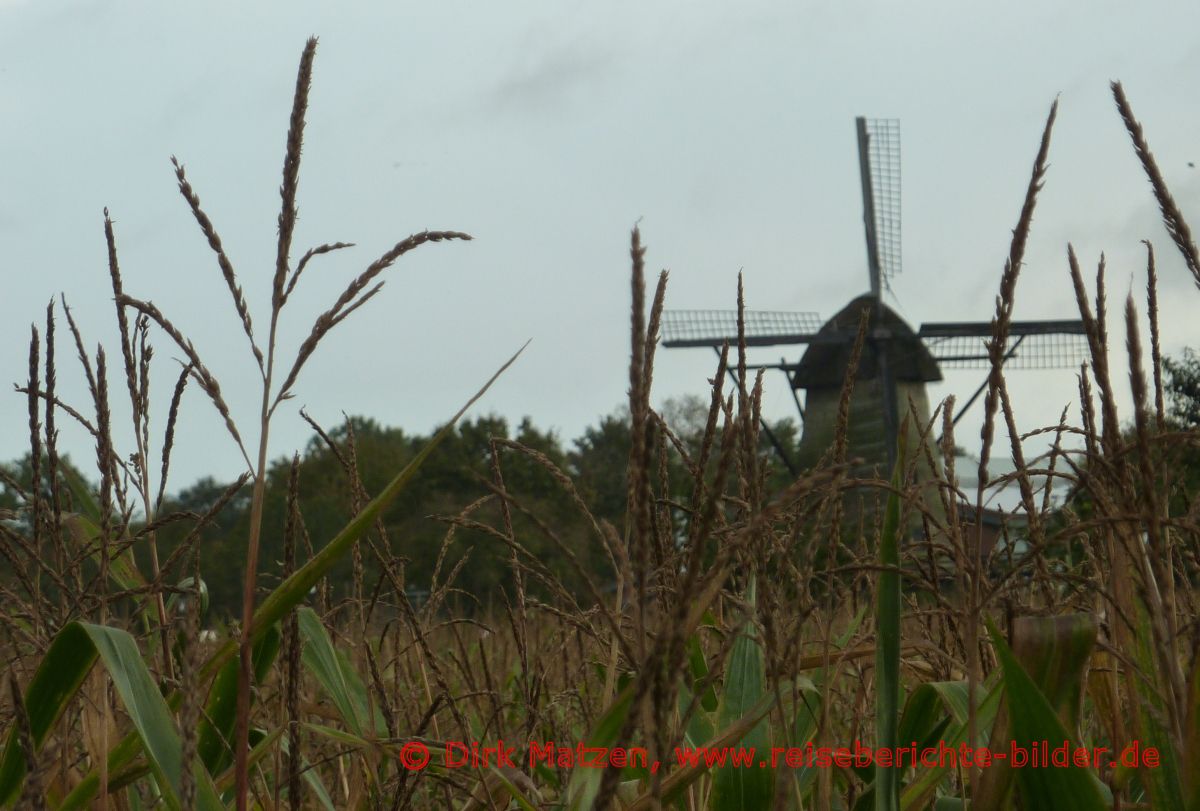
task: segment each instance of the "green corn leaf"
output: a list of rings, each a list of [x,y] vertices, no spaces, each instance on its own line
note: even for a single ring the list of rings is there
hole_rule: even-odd
[[[336,807],[333,803],[331,796],[321,780],[319,775],[316,770],[309,767],[307,761],[303,761],[304,770],[303,775],[304,779],[316,797],[321,807],[327,811],[336,811]]]
[[[1053,617],[1018,617],[1013,624],[1013,654],[1054,709],[1068,731],[1078,730],[1084,678],[1090,656],[1098,634],[1098,623],[1092,615],[1075,613]]]
[[[713,725],[707,713],[703,711],[702,707],[698,706],[688,720],[684,733],[684,746],[697,746],[712,738],[714,733]],[[693,694],[687,686],[680,686],[677,701],[677,707],[680,718],[684,716],[692,702]]]
[[[629,684],[617,694],[613,702],[600,718],[586,740],[588,746],[611,747],[615,744],[626,721],[632,705],[634,684]],[[573,770],[567,788],[568,808],[572,811],[580,811],[593,808],[599,789],[604,770],[579,768]]]
[[[725,729],[748,714],[766,695],[764,655],[757,638],[756,628],[752,618],[746,619],[730,652],[718,710],[718,727]],[[767,768],[727,766],[716,768],[714,775],[714,810],[719,811],[729,809],[768,808],[773,794],[774,770]],[[764,720],[751,727],[739,741],[732,742],[734,746],[755,750],[755,759],[762,763],[771,745],[769,724]],[[756,603],[755,582],[751,578],[745,601],[752,611]]]
[[[901,792],[900,805],[901,811],[915,811],[927,808],[937,788],[952,770],[947,762],[940,765],[921,768]],[[1003,681],[994,677],[984,684],[986,692],[976,691],[980,697],[976,712],[976,722],[978,739],[973,746],[987,740],[987,734],[995,720],[1003,694]],[[968,741],[969,727],[965,704],[960,707],[956,701],[948,705],[955,718],[941,736],[948,747],[955,748]],[[920,686],[914,693],[916,697],[923,690]],[[954,691],[946,691],[944,695],[952,695]],[[965,701],[966,693],[964,688],[963,695]]]
[[[535,804],[520,791],[504,772],[494,766],[490,766],[490,773],[518,805],[521,811],[537,811]]]
[[[968,686],[966,681],[932,682],[918,685],[908,697],[900,721],[897,734],[898,745],[903,746],[913,744],[924,745],[937,740],[953,722],[965,723],[968,716]]]
[[[250,737],[251,749],[248,755],[247,762],[250,768],[254,769],[269,755],[273,753],[275,744],[283,737],[284,727],[280,726],[268,733],[261,729],[257,728],[251,730]],[[218,790],[228,798],[228,792],[234,787],[236,780],[235,770],[231,766],[218,778],[214,782]]]
[[[1136,727],[1142,747],[1152,747],[1158,751],[1160,764],[1157,768],[1143,767],[1137,771],[1150,796],[1154,808],[1175,811],[1200,808],[1200,787],[1194,787],[1195,802],[1185,807],[1183,777],[1172,736],[1166,721],[1167,713],[1162,694],[1157,685],[1165,682],[1155,645],[1155,636],[1148,611],[1143,600],[1139,597],[1134,600],[1135,623],[1134,656],[1139,672],[1150,676],[1149,680],[1141,675],[1132,677]]]
[[[708,664],[703,652],[698,631],[688,637],[687,648],[690,682],[680,688],[677,701],[679,716],[683,717],[691,703],[695,690],[700,690],[709,676]],[[709,684],[704,688],[698,705],[688,721],[684,739],[685,744],[691,746],[699,745],[711,738],[715,731],[712,720],[709,715],[717,710],[719,704],[714,684]],[[702,621],[702,627],[715,625],[715,619],[710,611],[706,611]]]
[[[688,638],[687,647],[689,668],[691,676],[693,690],[699,689],[710,673],[703,653],[698,634],[693,634]],[[700,706],[705,712],[712,712],[717,709],[718,701],[714,686],[710,683],[701,695]]]
[[[320,774],[307,759],[302,756],[300,765],[302,777],[320,807],[326,811],[337,811],[328,790],[321,779]],[[290,754],[288,740],[285,735],[281,740],[281,748],[285,754]]]
[[[846,647],[857,632],[866,616],[869,605],[863,604],[851,622],[847,627],[834,641],[834,647],[840,650]]]
[[[301,725],[307,730],[338,744],[363,753],[381,753],[385,759],[395,762],[401,759],[401,746],[373,738],[369,740],[354,733],[321,724],[305,723]],[[424,770],[431,772],[445,772],[444,755],[439,760],[435,759],[440,753],[431,747],[431,758]],[[374,790],[378,790],[378,775],[374,768],[367,768],[366,772]],[[322,784],[319,791],[326,792]],[[311,786],[313,781],[309,780]]]
[[[803,747],[815,738],[821,714],[822,700],[822,693],[813,682],[807,680],[800,688],[799,699],[794,708],[791,738],[787,745],[795,747]],[[807,791],[816,777],[819,770],[816,766],[802,766],[797,769],[791,770],[797,795],[802,795]]]
[[[136,763],[132,766],[119,773],[109,775],[109,792],[114,793],[127,786],[131,785],[152,772],[152,767],[143,760]],[[62,809],[61,805],[56,807]]]
[[[137,738],[146,753],[168,806],[177,809],[182,768],[182,747],[171,711],[147,668],[134,638],[123,630],[77,622],[66,625],[55,638],[26,690],[25,702],[29,710],[32,739],[35,747],[40,747],[79,689],[97,660],[102,661],[132,723]],[[6,806],[18,796],[25,774],[25,756],[14,729],[9,734],[0,766],[0,806]],[[192,768],[197,790],[197,807],[206,811],[216,811],[223,808],[207,771],[198,762],[187,767]]]
[[[95,662],[98,655],[85,630],[77,622],[66,626],[60,631],[43,657],[36,672],[25,693],[24,700],[29,717],[32,742],[36,750],[41,748],[47,736],[79,689]],[[0,807],[6,806],[16,798],[26,773],[26,761],[15,729],[10,729],[0,764]]]
[[[505,800],[512,800],[520,811],[538,811],[538,805],[519,789],[506,771],[493,765],[485,768],[480,783],[472,797],[461,807],[460,811],[485,811],[491,808],[507,808],[511,805]]]
[[[380,743],[368,740],[357,734],[323,724],[311,723],[303,723],[303,727],[308,730],[341,745],[363,750],[380,749],[386,750],[393,756],[398,756],[398,750]],[[428,769],[438,765],[431,760]]]
[[[197,746],[198,754],[210,773],[214,775],[226,769],[232,761],[232,751],[230,743],[233,737],[236,718],[237,660],[231,660],[223,667],[214,680],[210,690],[204,716],[201,720]],[[266,677],[280,649],[281,635],[277,626],[271,626],[256,642],[252,652],[255,681],[261,683]]]
[[[1048,700],[1018,661],[994,625],[989,621],[988,626],[1002,669],[1013,743],[1028,748],[1035,742],[1048,741],[1052,747],[1073,738]],[[1106,805],[1092,773],[1085,768],[1069,765],[1063,768],[1016,768],[1018,785],[1025,808],[1035,811],[1101,811]]]
[[[859,649],[855,651],[846,651],[847,647],[862,625],[871,606],[865,601],[846,628],[833,640],[833,644],[828,656],[820,655],[819,663],[811,666],[820,669],[818,680],[820,684],[826,685],[833,681],[833,674],[838,668],[837,662],[844,657],[857,655],[874,656],[877,652],[875,647]],[[810,787],[820,771],[816,766],[803,766],[796,774],[796,790],[802,793]],[[814,706],[819,710],[824,700],[824,695],[818,695]],[[814,732],[819,718],[819,714],[812,717]],[[829,667],[830,663],[835,666],[832,672]],[[800,723],[799,715],[796,723]],[[800,742],[800,736],[795,739]]]
[[[776,705],[776,696],[768,692],[750,710],[747,714],[722,730],[704,744],[702,748],[712,751],[723,749],[740,744],[751,731],[762,724],[765,717]],[[661,803],[671,803],[679,800],[684,791],[701,777],[709,772],[709,767],[698,757],[697,762],[677,768],[662,782]],[[631,801],[625,808],[625,811],[647,811],[654,806],[650,793],[646,792]]]
[[[967,806],[963,800],[959,798],[938,798],[933,805],[933,811],[966,811]]]
[[[1025,670],[1073,737],[1077,737],[1084,679],[1091,653],[1096,641],[1098,625],[1094,617],[1087,614],[1071,614],[1054,617],[1020,617],[1013,622],[1012,633],[1014,657]],[[998,760],[982,774],[976,789],[975,804],[977,811],[1000,811],[1010,806],[1012,787],[1016,776],[1008,760]],[[1009,723],[1003,709],[992,731],[989,746],[993,751],[1000,751],[1010,744]]]
[[[917,686],[908,697],[900,721],[897,736],[897,747],[916,746],[918,753],[949,738],[959,738],[960,743],[964,741],[969,723],[969,710],[968,682],[964,681],[925,683]],[[919,771],[918,765],[906,762],[904,769]],[[961,735],[952,732],[948,737],[947,730],[962,730]],[[981,723],[985,720],[977,717]]]
[[[384,724],[381,714],[371,704],[364,683],[341,652],[336,649],[318,615],[310,607],[301,607],[298,611],[298,621],[300,636],[304,643],[302,658],[303,663],[319,682],[351,730],[359,737],[375,737]]]

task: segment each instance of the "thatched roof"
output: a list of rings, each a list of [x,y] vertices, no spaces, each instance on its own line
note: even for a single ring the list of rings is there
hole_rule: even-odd
[[[877,308],[877,302],[869,295],[863,295],[853,300],[817,331],[818,340],[811,343],[793,374],[792,387],[806,389],[842,386],[863,307],[869,308],[871,312],[867,339],[858,368],[858,379],[872,379],[879,374],[878,351],[886,352],[893,379],[898,382],[928,382],[942,380],[942,375],[935,360],[910,327],[892,310],[885,305]],[[888,336],[871,340],[880,330]]]

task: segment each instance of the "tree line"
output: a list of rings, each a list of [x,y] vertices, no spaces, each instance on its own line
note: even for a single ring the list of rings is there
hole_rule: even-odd
[[[493,454],[496,439],[505,489],[515,505],[509,517],[517,543],[546,565],[546,572],[571,591],[582,593],[580,567],[603,585],[611,581],[611,563],[576,495],[597,522],[608,522],[620,536],[624,523],[631,434],[628,412],[618,411],[604,416],[568,443],[524,417],[515,427],[495,414],[464,420],[424,464],[413,481],[384,513],[381,527],[328,577],[325,597],[336,600],[352,595],[356,581],[367,600],[387,576],[380,558],[389,560],[413,602],[424,600],[435,577],[441,585],[453,571],[451,598],[464,610],[486,607],[514,585],[510,547],[494,534],[469,526],[450,527],[467,507],[494,495]],[[335,535],[363,503],[415,457],[431,436],[382,425],[369,417],[355,416],[311,438],[297,456],[296,504],[302,520],[297,556],[300,561]],[[244,547],[249,520],[250,485],[236,492],[197,534],[195,520],[168,521],[156,530],[161,557],[167,558],[191,534],[199,545],[202,574],[215,617],[232,618],[240,604]],[[274,585],[281,570],[293,459],[282,456],[270,466],[260,558],[264,589]],[[1164,361],[1166,409],[1170,424],[1182,431],[1200,426],[1200,354],[1188,350]],[[702,436],[709,405],[695,396],[666,402],[663,417],[684,452],[694,456]],[[15,531],[25,519],[24,494],[32,475],[29,456],[0,467],[0,521]],[[158,515],[204,515],[226,495],[232,483],[205,477],[165,499]],[[1187,442],[1160,450],[1176,484],[1172,509],[1187,503],[1186,494],[1200,486],[1200,454]],[[664,441],[664,479],[670,486],[663,498],[679,505],[692,490],[682,456],[672,441]],[[796,457],[801,427],[789,418],[768,426],[784,454]],[[791,481],[765,431],[760,433],[760,453],[771,462],[769,487],[779,490]],[[473,508],[468,521],[499,529],[505,521],[498,498],[491,498]],[[1087,514],[1091,505],[1083,492],[1068,503],[1078,513]],[[82,482],[89,479],[65,458],[59,464]],[[139,530],[138,516],[129,516],[129,533]],[[540,587],[535,578],[526,584],[535,595]],[[571,480],[574,493],[562,484],[561,475]],[[348,466],[362,485],[357,489]]]
[[[492,532],[452,523],[473,504],[467,521],[500,529],[505,520],[494,492],[493,448],[498,456],[505,490],[511,498],[510,520],[516,542],[546,565],[546,571],[568,589],[582,594],[580,567],[603,587],[611,581],[611,564],[590,518],[580,509],[576,494],[597,522],[608,522],[619,535],[623,532],[631,435],[628,412],[618,411],[604,416],[569,443],[525,418],[514,426],[501,416],[489,415],[463,420],[422,466],[417,475],[383,515],[381,532],[373,531],[356,554],[343,561],[327,579],[325,598],[339,600],[353,595],[357,585],[367,601],[378,586],[391,591],[390,578],[399,577],[413,602],[425,600],[436,573],[440,585],[454,572],[449,598],[462,610],[485,609],[514,585],[510,547]],[[424,446],[431,437],[353,415],[313,436],[297,455],[296,505],[301,518],[296,555],[300,563],[343,528],[366,499],[381,490]],[[156,529],[160,557],[165,560],[190,534],[199,545],[201,569],[213,617],[232,618],[239,605],[251,490],[249,483],[228,498],[231,482],[204,477],[165,499],[157,515],[203,516],[225,496],[226,504],[195,534],[196,520],[167,521]],[[260,563],[263,589],[275,586],[285,554],[284,540],[293,458],[276,458],[268,473]],[[663,418],[685,452],[694,455],[703,434],[709,404],[694,396],[666,402]],[[29,457],[1,468],[0,509],[19,517],[22,499],[16,483],[30,481]],[[690,492],[683,457],[671,440],[663,439],[663,464],[680,501]],[[794,455],[799,439],[799,425],[786,418],[770,425],[776,440]],[[775,464],[775,486],[789,481],[782,464]],[[527,578],[526,587],[534,596],[545,587],[534,578]],[[760,452],[769,459],[777,452],[763,437]],[[167,573],[168,586],[188,574],[182,566],[177,574]],[[65,459],[59,462],[84,480],[88,479]],[[129,533],[137,533],[140,516],[131,517]]]

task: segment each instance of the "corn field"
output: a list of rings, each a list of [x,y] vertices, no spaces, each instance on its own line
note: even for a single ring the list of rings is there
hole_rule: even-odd
[[[767,487],[771,462],[758,452],[762,383],[747,367],[745,342],[726,346],[713,373],[703,441],[690,448],[649,404],[667,274],[649,280],[640,232],[631,233],[628,512],[620,525],[595,517],[569,475],[536,450],[506,438],[491,442],[489,496],[445,517],[446,545],[462,530],[484,533],[508,558],[505,597],[464,612],[456,580],[464,563],[440,562],[421,602],[410,599],[403,538],[390,537],[380,517],[493,380],[489,380],[384,489],[370,493],[360,479],[354,442],[329,442],[344,467],[354,518],[332,537],[309,536],[298,500],[300,464],[293,464],[284,525],[267,523],[263,508],[271,426],[282,404],[305,386],[304,365],[328,334],[378,293],[391,266],[472,237],[454,230],[416,232],[377,256],[316,319],[299,347],[277,346],[276,326],[305,270],[345,242],[293,251],[297,188],[316,40],[302,54],[286,141],[272,294],[263,312],[245,299],[232,263],[181,162],[174,165],[178,188],[210,247],[261,380],[261,409],[235,415],[201,352],[153,303],[123,288],[114,223],[104,220],[120,347],[91,353],[63,298],[31,330],[27,382],[30,478],[4,483],[23,494],[20,508],[0,516],[0,621],[8,680],[1,703],[0,808],[45,809],[658,809],[1200,809],[1199,495],[1179,473],[1179,456],[1200,445],[1200,433],[1175,426],[1166,413],[1153,245],[1147,244],[1147,290],[1109,313],[1104,262],[1091,274],[1069,246],[1064,259],[1090,346],[1075,409],[1050,426],[1021,426],[1007,390],[1002,358],[1039,191],[1045,179],[1057,103],[1046,122],[998,285],[982,435],[955,437],[953,397],[939,404],[930,423],[907,419],[903,431],[938,437],[939,459],[904,458],[887,477],[854,478],[845,435],[855,376],[843,383],[838,431],[824,458],[781,490]],[[161,510],[182,393],[194,386],[222,418],[247,470],[204,515]],[[586,521],[602,571],[504,484],[516,457],[544,468]],[[1200,289],[1200,255],[1119,82],[1112,94],[1176,248]],[[207,558],[198,536],[242,490],[250,491],[251,521],[241,562]],[[981,556],[983,504],[996,488],[1018,488],[1023,543]],[[240,621],[215,630],[207,619],[206,571],[232,565],[244,571]],[[95,440],[94,481],[83,481],[60,463],[56,426],[71,420]],[[170,402],[150,403],[151,338],[183,357]],[[86,379],[91,402],[71,405],[55,394],[64,344]],[[579,586],[566,586],[515,527],[514,516],[548,540]],[[1110,754],[1032,768],[1040,744]],[[134,447],[114,447],[113,404],[127,397]],[[331,598],[327,574],[346,558],[355,574],[347,599]],[[857,746],[895,753],[896,760],[804,756]],[[959,489],[960,447],[978,457],[978,489]],[[1008,759],[921,757],[923,751],[967,748],[1011,755]],[[166,554],[156,533],[175,522],[189,526],[189,539]],[[1114,386],[1122,374],[1132,383],[1133,413],[1118,414]],[[264,534],[283,536],[285,560],[259,559]],[[1047,454],[1026,459],[1020,436],[1048,437]],[[755,757],[741,765],[703,755],[754,748]],[[1107,347],[1124,339],[1127,364],[1110,370]],[[998,457],[1011,456],[1015,473],[989,477]],[[362,576],[366,559],[384,573],[375,583]],[[868,336],[863,317],[851,369]],[[995,443],[1001,420],[1009,445]]]

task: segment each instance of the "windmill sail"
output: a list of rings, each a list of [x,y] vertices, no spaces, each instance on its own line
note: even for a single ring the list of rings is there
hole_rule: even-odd
[[[863,200],[869,276],[871,294],[878,298],[884,288],[890,288],[890,279],[901,271],[901,191],[900,134],[899,121],[895,119],[869,119],[859,116],[856,121]]]
[[[720,347],[726,342],[735,347],[738,341],[738,313],[732,310],[674,310],[664,312],[662,327],[665,347]],[[821,328],[822,320],[818,314],[809,312],[767,311],[744,310],[743,315],[745,341],[748,346],[767,346],[808,342]]]
[[[1011,322],[1003,355],[1005,367],[1011,369],[1043,369],[1076,368],[1089,356],[1084,326],[1081,320],[1041,320]],[[955,368],[985,368],[991,364],[986,342],[992,338],[993,330],[990,322],[923,323],[918,334],[939,364]]]
[[[1011,321],[1003,358],[1006,369],[1059,369],[1076,368],[1089,357],[1083,321],[1075,320]],[[843,344],[847,353],[857,331],[857,322],[838,329],[813,312],[764,311],[746,310],[744,314],[746,345],[752,347],[810,344]],[[980,369],[991,366],[986,344],[993,334],[991,322],[924,322],[915,334],[937,366],[945,368]],[[668,348],[720,347],[725,343],[737,345],[737,312],[733,310],[666,310],[663,315],[663,345]],[[777,368],[792,376],[799,364],[773,363],[769,364],[751,364],[751,368]]]

